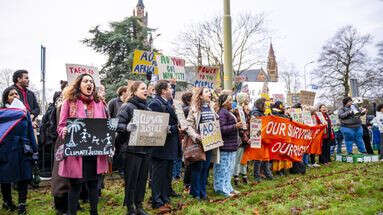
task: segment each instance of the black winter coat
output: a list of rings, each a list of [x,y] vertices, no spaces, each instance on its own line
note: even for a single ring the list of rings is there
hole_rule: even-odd
[[[119,111],[119,110],[123,104],[123,101],[121,101],[120,97],[116,97],[109,101],[108,106],[108,111],[110,118],[116,118]]]
[[[40,113],[40,108],[35,96],[35,94],[31,91],[27,89],[25,89],[26,91],[27,99],[26,97],[29,106],[30,108],[30,113],[34,115],[34,117],[37,117]],[[24,98],[22,93],[18,87],[16,86],[14,86],[19,95],[21,101],[24,103]]]
[[[178,125],[178,121],[177,116],[173,107],[170,102],[165,101],[162,97],[156,96],[149,105],[149,107],[152,111],[159,112],[168,113],[170,114],[169,118],[170,134],[167,134],[165,146],[161,147],[153,147],[152,157],[160,159],[170,160],[174,160],[181,157],[181,145],[179,141]]]
[[[118,139],[123,144],[122,148],[122,152],[125,152],[139,154],[150,154],[151,152],[152,147],[132,146],[127,145],[129,144],[130,132],[126,130],[127,125],[130,123],[133,118],[133,113],[134,109],[145,110],[149,110],[147,106],[146,101],[138,98],[139,97],[133,97],[126,103],[122,105],[117,115],[118,120],[117,134],[118,132],[116,139]]]

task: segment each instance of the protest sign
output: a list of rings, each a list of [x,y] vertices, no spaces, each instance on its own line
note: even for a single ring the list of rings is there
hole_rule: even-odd
[[[302,120],[304,124],[312,126],[315,125],[313,121],[313,119],[311,113],[308,111],[303,111],[302,114]]]
[[[303,121],[302,110],[298,108],[292,108],[290,111],[290,115],[293,121],[301,123],[303,123]]]
[[[175,110],[179,124],[182,130],[185,130],[187,127],[187,123],[183,109],[181,103],[177,102],[174,102]]]
[[[310,126],[295,122],[288,119],[274,116],[268,116],[266,117],[262,117],[262,130],[261,134],[262,138],[262,142],[269,148],[270,156],[270,160],[289,160],[293,161],[300,162],[304,153],[321,154],[321,148],[322,140],[324,132],[326,125]]]
[[[209,121],[211,122],[201,123],[200,126],[200,132],[202,140],[202,144],[204,151],[207,151],[223,146],[223,142],[221,133],[220,128],[219,121]]]
[[[247,129],[246,120],[245,114],[243,108],[240,106],[237,107],[240,118],[240,122],[241,121],[243,125],[243,129]]]
[[[67,124],[68,134],[65,138],[64,151],[64,156],[87,156],[106,155],[110,155],[114,153],[114,147],[113,145],[115,137],[115,131],[117,127],[118,121],[116,118],[110,119],[72,118],[67,119]]]
[[[133,67],[132,72],[135,74],[145,74],[149,73],[157,75],[158,73],[158,69],[156,59],[157,53],[149,51],[135,50],[134,52],[133,63]]]
[[[130,133],[129,146],[164,146],[168,132],[169,113],[154,112],[150,111],[146,111],[135,109],[133,112],[133,117],[132,122],[136,124],[138,128],[134,131]]]
[[[199,66],[198,67],[197,78],[194,84],[194,86],[199,87],[207,87],[211,89],[215,88],[214,87],[214,83],[216,82],[216,78],[217,74],[219,71],[219,67],[218,67]]]
[[[67,80],[69,84],[76,79],[79,75],[84,74],[88,74],[92,76],[95,82],[95,84],[97,87],[101,85],[100,79],[99,72],[96,67],[84,65],[74,64],[66,64]]]
[[[314,104],[314,102],[316,94],[315,92],[305,91],[302,90],[299,95],[301,104],[304,105],[313,106]]]
[[[334,114],[330,115],[331,124],[334,126],[340,125],[340,121],[338,116]]]
[[[167,80],[174,79],[177,81],[185,82],[185,60],[184,60],[180,58],[172,57],[161,55],[157,55],[157,60],[159,76],[159,79]]]
[[[272,98],[274,99],[274,102],[279,101],[284,103],[285,98],[283,94],[272,94]]]
[[[328,123],[325,118],[322,112],[316,112],[316,114],[319,119],[321,123],[322,124],[327,125]]]
[[[262,121],[263,120],[259,119],[252,117],[250,120],[250,147],[253,148],[261,148],[261,143],[262,137],[261,135]]]

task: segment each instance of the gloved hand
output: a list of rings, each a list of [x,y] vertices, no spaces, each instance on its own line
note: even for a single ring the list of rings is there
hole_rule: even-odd
[[[126,128],[128,130],[126,131],[133,132],[137,130],[137,124],[135,123],[129,123]]]
[[[55,156],[56,161],[60,162],[60,161],[64,160],[64,152],[63,148],[64,150],[64,145],[60,145],[57,150]]]

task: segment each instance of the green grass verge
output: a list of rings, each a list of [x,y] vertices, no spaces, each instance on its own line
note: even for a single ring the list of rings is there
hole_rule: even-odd
[[[241,184],[235,188],[242,193],[238,196],[226,199],[222,196],[216,195],[212,189],[212,177],[209,177],[208,194],[210,201],[196,201],[183,191],[183,181],[175,181],[173,187],[178,193],[182,193],[182,197],[172,199],[172,214],[272,214],[374,214],[383,213],[383,162],[363,164],[353,164],[332,162],[331,165],[313,169],[308,169],[307,175],[290,175],[276,178],[271,181],[264,181],[255,185],[251,176],[249,185]],[[114,175],[114,179],[108,178],[99,203],[99,214],[103,215],[116,214],[125,214],[126,210],[122,205],[124,194],[123,181]],[[33,215],[55,215],[49,186],[34,190],[30,190],[28,198],[28,214]],[[150,196],[149,188],[144,206],[152,214],[159,212],[151,209],[148,200]],[[84,212],[79,212],[80,215],[88,214],[89,204],[83,204]],[[0,214],[7,214],[7,212],[0,209]],[[14,191],[15,202],[17,196]]]

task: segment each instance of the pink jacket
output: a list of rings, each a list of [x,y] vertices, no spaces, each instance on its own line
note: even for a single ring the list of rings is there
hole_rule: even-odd
[[[83,178],[82,171],[82,157],[70,156],[59,162],[59,168],[58,172],[59,176],[67,178]],[[69,114],[70,108],[69,101],[67,100],[63,102],[60,115],[60,118],[57,130],[59,135],[63,140],[63,130],[66,126],[67,122],[67,118],[71,115]],[[108,169],[108,161],[107,156],[97,156],[97,174],[102,174],[107,173]],[[106,118],[105,107],[102,102],[96,103],[93,101],[94,114],[94,118]],[[78,99],[76,102],[77,107],[77,111],[76,116],[79,118],[85,118],[86,114],[84,109],[84,105],[82,101]]]

